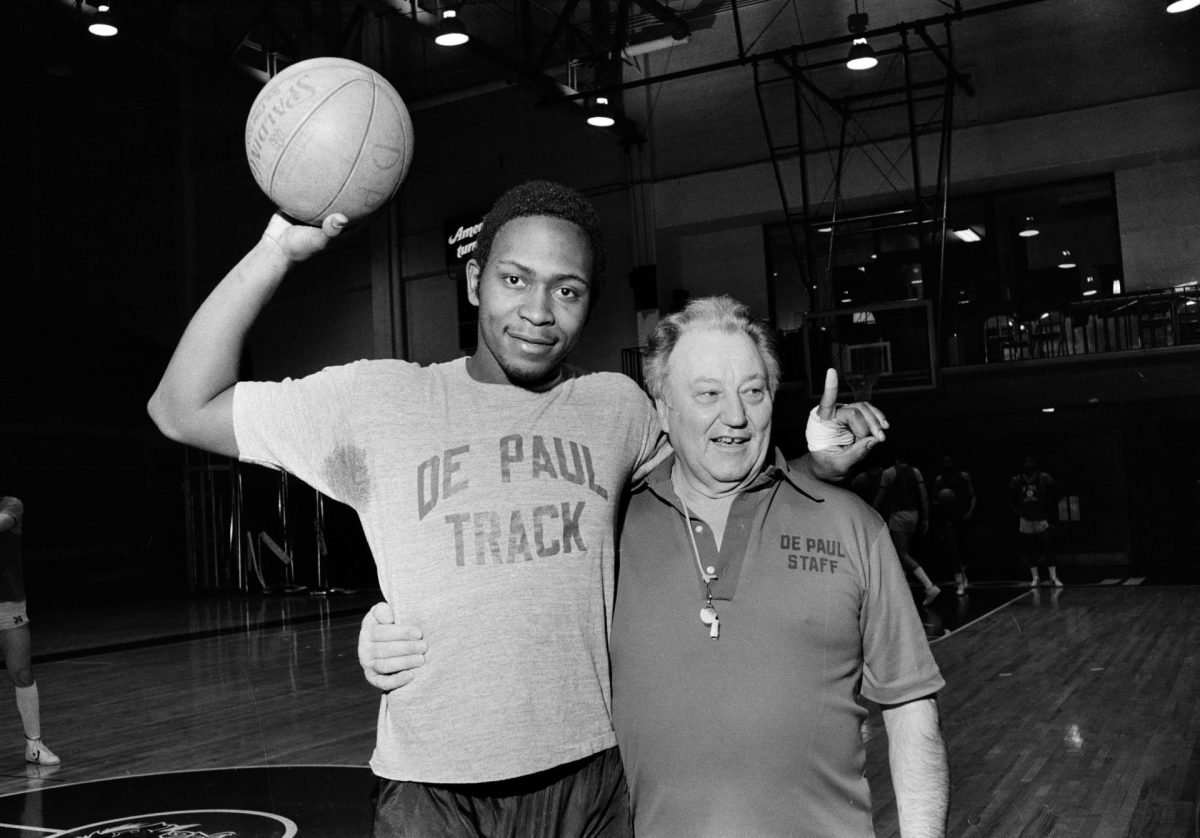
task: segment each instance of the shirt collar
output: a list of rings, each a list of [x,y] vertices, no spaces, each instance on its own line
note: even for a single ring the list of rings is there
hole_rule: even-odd
[[[806,472],[803,466],[792,467],[780,449],[776,448],[774,462],[765,464],[758,476],[750,483],[742,493],[757,491],[781,482],[786,482],[803,495],[818,504],[824,501],[823,494],[820,490],[821,482]],[[644,486],[665,501],[674,505],[677,498],[671,479],[671,472],[677,455],[671,453],[645,477]]]

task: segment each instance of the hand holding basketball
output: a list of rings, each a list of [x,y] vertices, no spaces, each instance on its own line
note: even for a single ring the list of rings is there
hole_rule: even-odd
[[[273,242],[279,249],[282,255],[291,262],[301,262],[325,249],[333,239],[337,237],[348,224],[348,220],[344,214],[336,213],[326,217],[319,227],[293,224],[279,214],[273,214],[264,233],[264,238]]]
[[[410,116],[399,94],[380,74],[356,62],[339,58],[317,58],[296,63],[274,76],[256,97],[247,120],[245,138],[247,158],[254,178],[266,195],[288,216],[305,224],[319,224],[331,214],[342,213],[351,223],[369,215],[391,200],[409,170],[413,151],[413,131]]]

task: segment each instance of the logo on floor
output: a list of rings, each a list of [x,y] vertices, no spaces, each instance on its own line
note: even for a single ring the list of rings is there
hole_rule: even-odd
[[[56,834],[55,838],[106,838],[110,836],[121,836],[129,838],[237,838],[243,836],[291,838],[297,834],[296,824],[286,818],[262,812],[230,810],[187,810],[136,815],[87,825]]]
[[[0,837],[35,834],[56,838],[324,838],[369,834],[373,811],[372,795],[376,780],[368,768],[344,766],[293,766],[245,767],[142,774],[95,781],[72,782],[70,765],[52,774],[36,772],[29,775],[29,791],[0,796]]]

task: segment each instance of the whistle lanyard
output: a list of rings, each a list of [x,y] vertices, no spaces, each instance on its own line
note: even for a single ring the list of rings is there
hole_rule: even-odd
[[[719,636],[719,617],[713,605],[713,596],[711,586],[718,578],[716,574],[707,572],[704,568],[693,532],[691,515],[686,503],[680,492],[676,489],[676,494],[683,509],[685,517],[685,527],[687,531],[699,573],[705,585],[705,603],[700,612],[701,623],[709,627],[709,639],[716,640]]]

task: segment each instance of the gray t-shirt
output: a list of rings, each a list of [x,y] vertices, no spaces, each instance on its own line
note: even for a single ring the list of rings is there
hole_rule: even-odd
[[[523,776],[591,755],[616,744],[611,725],[607,639],[614,593],[614,531],[620,496],[634,473],[645,471],[659,450],[660,427],[651,403],[631,379],[616,373],[573,376],[546,393],[473,381],[460,360],[424,367],[401,361],[363,361],[280,383],[238,383],[233,402],[234,425],[242,460],[282,468],[358,512],[376,562],[381,589],[402,622],[421,626],[432,651],[411,684],[382,698],[372,769],[390,779],[439,783],[476,783]]]

